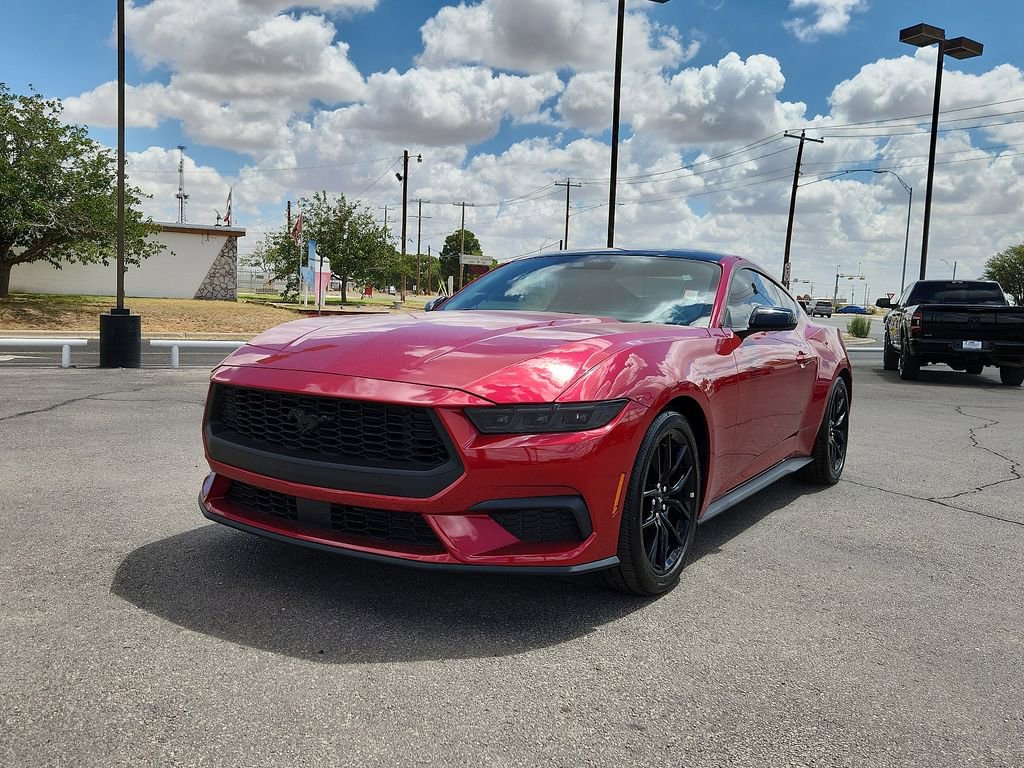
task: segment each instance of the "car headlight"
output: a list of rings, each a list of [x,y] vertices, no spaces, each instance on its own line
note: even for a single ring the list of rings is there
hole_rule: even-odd
[[[628,401],[618,400],[583,403],[465,408],[465,414],[480,432],[486,434],[522,434],[576,432],[596,429],[605,426],[620,413]]]

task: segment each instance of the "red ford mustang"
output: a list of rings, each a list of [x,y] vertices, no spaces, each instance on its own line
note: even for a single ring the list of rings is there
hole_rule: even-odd
[[[271,329],[237,351],[213,372],[202,432],[211,471],[199,499],[204,516],[243,531],[337,552],[422,566],[505,572],[568,574],[600,570],[620,590],[656,595],[676,585],[698,525],[796,470],[813,483],[837,483],[846,459],[852,384],[849,360],[838,330],[812,324],[789,293],[755,265],[740,258],[703,252],[603,250],[546,255],[513,261],[485,275],[430,313],[299,320]]]

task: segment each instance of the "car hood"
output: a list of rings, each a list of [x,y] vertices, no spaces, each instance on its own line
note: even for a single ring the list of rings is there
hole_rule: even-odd
[[[708,338],[708,329],[626,323],[608,318],[549,313],[466,311],[444,311],[336,318],[315,318],[288,323],[266,331],[227,359],[224,365],[239,365],[334,374],[457,389],[497,402],[551,402],[581,375],[619,349],[662,338]]]

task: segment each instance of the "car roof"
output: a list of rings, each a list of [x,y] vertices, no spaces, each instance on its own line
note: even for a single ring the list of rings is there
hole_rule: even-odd
[[[516,261],[536,258],[595,256],[614,254],[621,255],[656,256],[687,259],[718,263],[727,260],[740,258],[728,254],[692,249],[663,249],[659,248],[641,249],[602,248],[604,249],[586,249],[551,252],[518,257],[509,261]]]

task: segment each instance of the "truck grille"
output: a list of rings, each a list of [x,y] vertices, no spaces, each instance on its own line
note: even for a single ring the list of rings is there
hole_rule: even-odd
[[[366,402],[219,385],[216,390],[210,417],[210,427],[213,434],[225,440],[274,453],[352,466],[427,471],[443,466],[452,459],[434,414],[427,408]]]

